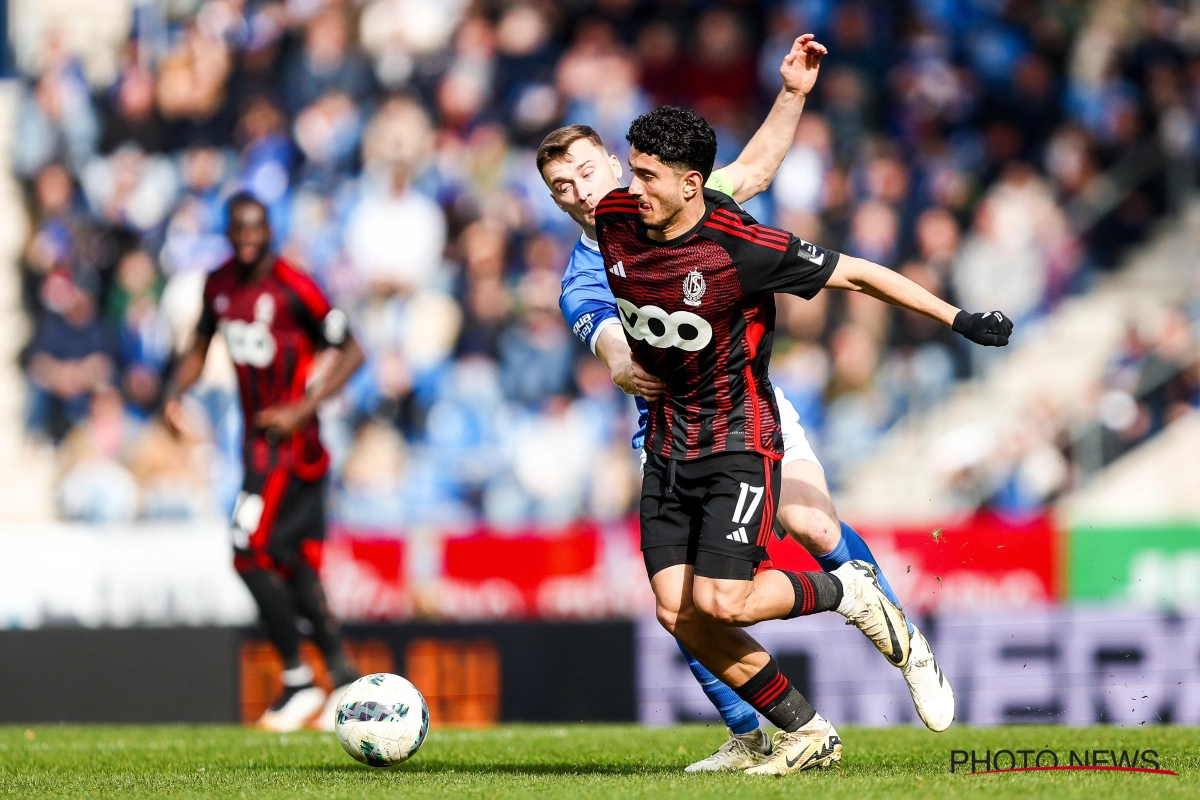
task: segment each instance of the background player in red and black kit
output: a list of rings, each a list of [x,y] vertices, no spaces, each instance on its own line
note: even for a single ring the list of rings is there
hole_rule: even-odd
[[[284,660],[284,689],[260,721],[272,730],[294,730],[312,721],[327,703],[324,691],[314,685],[312,671],[300,660],[297,615],[311,623],[312,638],[324,654],[333,687],[341,687],[359,677],[344,653],[335,619],[329,613],[318,575],[325,530],[323,482],[329,459],[321,443],[316,415],[320,402],[337,393],[363,362],[363,352],[349,331],[345,313],[331,306],[313,280],[272,253],[267,208],[251,195],[241,193],[229,200],[227,234],[234,251],[232,259],[209,276],[204,289],[203,309],[192,346],[177,367],[164,409],[166,420],[178,430],[182,422],[178,398],[200,376],[212,336],[220,329],[236,369],[245,425],[244,453],[245,479],[231,519],[235,567],[255,599],[268,634]],[[328,347],[337,350],[320,381],[310,384],[314,355]]]
[[[765,557],[779,491],[779,460],[783,453],[778,411],[768,375],[775,315],[773,292],[787,292],[811,299],[824,286],[865,293],[940,321],[978,344],[1005,346],[1013,325],[999,312],[969,315],[884,267],[823,249],[783,231],[759,225],[728,196],[703,187],[714,165],[717,138],[706,120],[691,112],[668,106],[637,118],[629,130],[631,185],[611,192],[599,203],[595,217],[600,248],[626,336],[638,364],[665,382],[667,390],[650,404],[641,510],[642,551],[656,598],[659,621],[702,663],[781,730],[772,757],[746,774],[783,774],[840,760],[841,742],[833,728],[789,683],[772,658],[738,626],[836,609],[861,629],[896,667],[907,664],[911,646],[903,613],[882,594],[870,564],[853,560],[829,574],[757,569]]]

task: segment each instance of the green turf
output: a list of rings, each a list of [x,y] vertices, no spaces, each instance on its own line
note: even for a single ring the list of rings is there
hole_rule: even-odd
[[[372,800],[377,797],[584,797],[645,798],[672,797],[735,798],[776,797],[931,798],[936,797],[1041,798],[1200,798],[1200,729],[1011,727],[984,729],[956,728],[940,736],[916,729],[843,729],[845,753],[841,766],[777,779],[732,775],[683,775],[682,767],[714,749],[724,738],[723,728],[696,725],[657,730],[631,726],[504,726],[484,731],[434,730],[413,761],[392,770],[374,770],[350,760],[330,734],[306,733],[282,735],[219,726],[40,726],[0,728],[0,796],[77,796],[341,797]],[[1181,777],[1121,773],[1069,772],[974,776],[949,773],[950,750],[1037,749],[1157,749],[1163,768],[1178,771]]]

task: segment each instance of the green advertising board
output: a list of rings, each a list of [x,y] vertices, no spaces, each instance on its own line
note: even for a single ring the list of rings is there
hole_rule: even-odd
[[[1082,525],[1071,530],[1069,539],[1068,596],[1071,600],[1110,600],[1165,607],[1200,606],[1200,523],[1189,522],[1163,525],[1107,527]]]

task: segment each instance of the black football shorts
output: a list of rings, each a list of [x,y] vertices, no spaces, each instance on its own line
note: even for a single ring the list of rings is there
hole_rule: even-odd
[[[641,546],[649,577],[667,567],[683,564],[694,565],[696,576],[721,579],[751,580],[759,563],[767,558],[766,544],[772,533],[781,480],[780,461],[756,453],[736,452],[713,455],[690,461],[673,461],[649,453],[644,470],[640,510]]]
[[[319,572],[325,536],[324,480],[307,481],[285,468],[276,468],[263,473],[247,470],[231,519],[231,534],[233,541],[235,567],[241,572],[255,568],[271,569],[286,574],[303,562]]]

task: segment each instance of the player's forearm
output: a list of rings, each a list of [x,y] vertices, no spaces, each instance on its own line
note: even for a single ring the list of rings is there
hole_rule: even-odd
[[[355,338],[348,336],[344,344],[338,348],[336,357],[324,379],[311,386],[307,392],[305,401],[314,413],[321,403],[339,393],[362,364],[365,357],[361,347]]]
[[[892,305],[910,310],[951,326],[960,309],[934,295],[919,285],[896,272],[880,265],[858,258],[842,255],[826,287],[861,292]]]
[[[602,328],[596,337],[594,350],[596,355],[613,374],[628,365],[631,360],[631,350],[620,325],[609,324]]]
[[[174,398],[183,394],[199,379],[204,367],[208,348],[211,340],[206,337],[197,337],[174,371],[167,385],[166,394],[168,398]]]
[[[764,191],[769,187],[792,144],[798,123],[805,105],[806,95],[785,88],[780,91],[766,119],[745,147],[732,167],[740,165],[741,181],[732,195],[737,202],[742,203]]]

